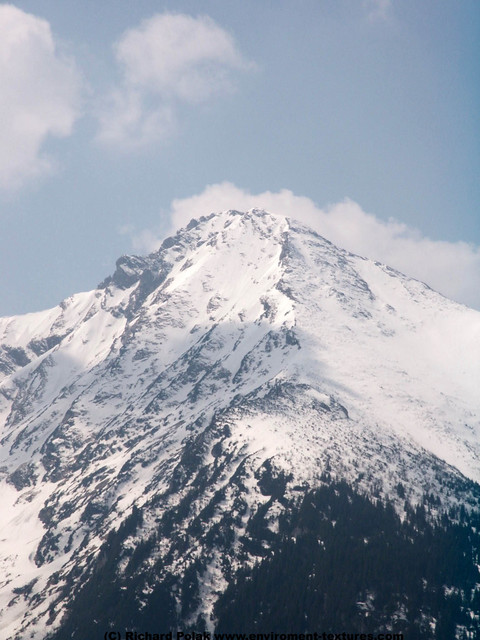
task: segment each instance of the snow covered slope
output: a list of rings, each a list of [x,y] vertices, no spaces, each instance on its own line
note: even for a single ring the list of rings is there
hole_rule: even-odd
[[[119,556],[118,572],[125,571],[132,548],[149,539],[162,521],[165,534],[158,534],[150,552],[172,574],[183,574],[198,560],[202,563],[199,605],[183,616],[194,621],[199,614],[211,625],[213,603],[240,561],[249,562],[246,546],[251,518],[273,493],[266,486],[280,487],[287,497],[318,484],[326,471],[367,493],[398,500],[395,488],[400,483],[413,504],[427,491],[439,496],[443,505],[475,504],[474,482],[480,482],[480,313],[452,302],[422,284],[387,267],[350,254],[292,220],[255,210],[245,213],[231,211],[195,220],[146,258],[121,257],[114,274],[92,292],[74,295],[53,310],[0,320],[0,457],[2,521],[0,525],[0,635],[9,639],[27,633],[39,640],[60,623],[83,579],[91,572],[104,539],[125,520],[133,505],[143,509],[142,527],[123,542],[126,556]],[[270,506],[268,517],[273,532],[282,503]],[[233,528],[233,537],[219,534]]]

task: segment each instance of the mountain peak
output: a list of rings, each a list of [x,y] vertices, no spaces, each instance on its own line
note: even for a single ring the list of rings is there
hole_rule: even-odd
[[[247,212],[228,211],[193,220],[147,257],[120,257],[115,272],[94,291],[76,295],[50,311],[0,320],[2,378],[0,390],[2,490],[9,504],[5,521],[3,566],[10,574],[4,590],[6,636],[26,630],[43,640],[49,624],[68,610],[72,575],[90,575],[102,541],[121,525],[133,507],[143,513],[133,532],[152,556],[172,576],[202,565],[203,601],[183,619],[190,624],[198,614],[210,625],[218,586],[234,574],[244,556],[253,562],[248,540],[256,515],[269,508],[269,528],[277,532],[279,515],[308,487],[318,487],[326,476],[347,481],[365,494],[392,500],[400,511],[406,499],[415,506],[426,492],[434,493],[446,508],[476,503],[475,481],[480,480],[480,418],[478,408],[480,314],[452,303],[422,284],[384,266],[346,252],[294,220],[255,209]],[[127,535],[119,573],[126,571],[131,540]],[[198,551],[188,547],[187,539],[198,534]],[[230,517],[235,519],[235,534],[228,536]]]

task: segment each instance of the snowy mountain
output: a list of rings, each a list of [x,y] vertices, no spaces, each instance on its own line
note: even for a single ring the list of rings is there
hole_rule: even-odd
[[[94,291],[75,295],[48,311],[0,319],[1,520],[0,525],[0,635],[4,638],[83,638],[76,607],[100,600],[105,621],[96,611],[92,625],[113,624],[144,624],[155,609],[167,624],[214,629],[226,606],[225,599],[240,579],[239,569],[255,572],[260,563],[280,553],[279,541],[296,540],[307,525],[293,527],[293,514],[317,491],[335,488],[329,499],[370,500],[364,512],[380,504],[393,506],[391,517],[420,528],[407,513],[429,504],[421,525],[429,528],[441,520],[475,533],[471,519],[478,513],[480,472],[480,313],[447,300],[423,284],[382,265],[348,253],[295,221],[256,210],[244,213],[233,211],[194,220],[148,257],[122,257],[114,273]],[[472,624],[478,622],[475,585],[480,578],[471,574],[472,593],[448,583],[441,586],[463,594],[459,608]],[[434,612],[421,609],[425,635],[441,626]],[[103,599],[111,586],[124,611]],[[362,612],[375,596],[355,594]],[[398,602],[395,620],[409,619]],[[457,633],[470,633],[468,625],[457,621]]]

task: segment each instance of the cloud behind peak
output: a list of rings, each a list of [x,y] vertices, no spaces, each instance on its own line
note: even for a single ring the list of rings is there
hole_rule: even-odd
[[[266,191],[258,194],[253,194],[228,182],[208,186],[200,193],[188,198],[172,200],[170,214],[172,224],[171,231],[187,224],[191,218],[229,209],[246,210],[258,208],[299,220],[311,227],[333,243],[356,254],[387,264],[408,275],[424,282],[447,297],[480,310],[480,247],[462,241],[452,242],[428,238],[416,229],[392,218],[386,221],[364,211],[359,204],[349,199],[323,208],[318,207],[314,201],[307,197],[295,195],[291,190],[283,189],[277,192]],[[133,238],[136,251],[152,251],[160,245],[160,239],[151,231],[144,231]]]

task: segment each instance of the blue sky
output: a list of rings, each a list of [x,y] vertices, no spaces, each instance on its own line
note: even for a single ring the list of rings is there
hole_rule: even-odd
[[[478,117],[480,110],[480,5],[477,0],[401,0],[199,1],[107,0],[35,0],[0,4],[0,316],[49,308],[76,291],[91,289],[110,273],[120,254],[150,251],[167,232],[190,217],[215,210],[258,206],[307,221],[340,246],[393,265],[457,300],[480,308],[480,143]]]

